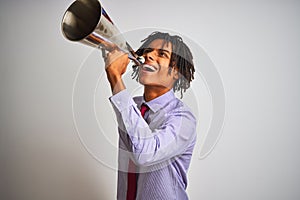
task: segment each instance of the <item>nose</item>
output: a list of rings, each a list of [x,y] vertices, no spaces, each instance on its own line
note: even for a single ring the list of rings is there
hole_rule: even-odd
[[[150,52],[147,52],[145,55],[145,60],[154,61],[155,61],[156,55],[155,51],[154,50]]]

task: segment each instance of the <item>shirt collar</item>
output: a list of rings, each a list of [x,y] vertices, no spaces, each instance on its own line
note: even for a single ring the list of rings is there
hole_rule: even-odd
[[[142,104],[146,104],[153,112],[157,112],[159,110],[164,107],[175,98],[175,95],[172,89],[170,90],[164,94],[150,101],[146,102],[143,96],[142,101],[141,101],[138,106],[141,107]]]

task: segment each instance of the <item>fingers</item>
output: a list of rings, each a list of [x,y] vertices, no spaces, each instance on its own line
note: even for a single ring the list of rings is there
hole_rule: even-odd
[[[105,65],[106,73],[110,75],[111,76],[115,76],[119,77],[123,75],[126,72],[127,66],[129,63],[129,61],[128,54],[122,51],[115,50],[110,52],[107,55],[107,57]]]
[[[108,53],[107,54],[107,58],[106,56],[105,63],[106,67],[110,66],[111,64],[115,62],[119,62],[119,64],[124,63],[123,59],[124,61],[126,58],[126,62],[128,59],[128,55],[125,53],[121,51],[115,50],[112,51]]]

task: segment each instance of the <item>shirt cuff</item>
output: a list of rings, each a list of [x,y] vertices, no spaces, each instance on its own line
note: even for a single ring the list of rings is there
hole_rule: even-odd
[[[118,111],[122,111],[122,110],[126,109],[131,106],[134,105],[134,102],[131,96],[127,90],[128,89],[125,89],[121,91],[114,95],[109,98],[110,101],[113,105]]]

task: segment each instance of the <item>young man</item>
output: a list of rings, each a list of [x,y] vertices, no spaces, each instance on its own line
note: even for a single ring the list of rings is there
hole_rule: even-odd
[[[106,69],[107,77],[111,87],[113,95],[110,99],[116,114],[118,122],[119,138],[119,160],[118,183],[117,199],[122,200],[136,199],[137,200],[184,200],[189,199],[186,192],[187,182],[187,173],[196,139],[196,119],[190,110],[185,104],[175,97],[174,91],[181,91],[181,95],[189,86],[194,77],[194,68],[192,54],[180,37],[176,36],[172,36],[167,33],[154,32],[144,40],[142,45],[136,53],[140,56],[143,56],[145,60],[142,66],[134,66],[134,70],[133,77],[137,79],[144,87],[144,95],[139,97],[132,98],[129,94],[122,79],[122,75],[125,73],[129,60],[126,54],[119,52],[110,52],[106,60]]]

